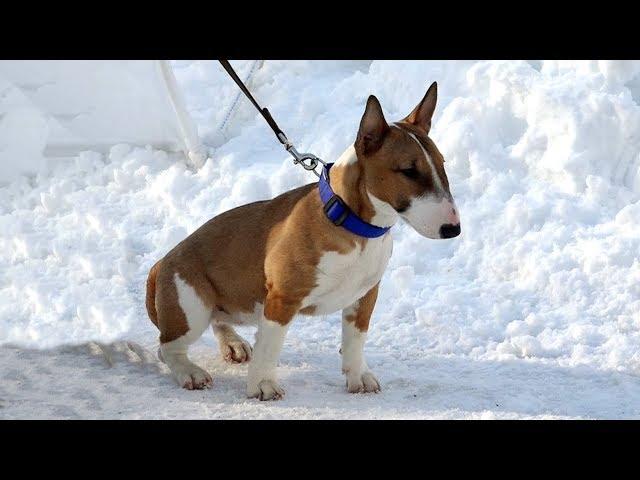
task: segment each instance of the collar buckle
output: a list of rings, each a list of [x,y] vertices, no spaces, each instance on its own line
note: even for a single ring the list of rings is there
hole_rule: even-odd
[[[327,217],[334,225],[338,226],[342,225],[350,213],[350,209],[338,195],[334,194],[327,202],[324,206],[323,209]],[[339,208],[342,208],[342,213],[337,213],[340,212]],[[338,207],[334,208],[337,203]]]

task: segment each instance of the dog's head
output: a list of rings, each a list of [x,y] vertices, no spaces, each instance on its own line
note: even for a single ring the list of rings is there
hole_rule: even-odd
[[[422,100],[409,115],[402,120],[390,125],[386,122],[379,102],[375,96],[369,96],[355,144],[357,158],[363,172],[368,193],[379,201],[387,203],[421,235],[432,239],[456,237],[460,232],[460,222],[458,212],[451,194],[442,156],[435,144],[428,136],[437,99],[437,85],[434,81]]]

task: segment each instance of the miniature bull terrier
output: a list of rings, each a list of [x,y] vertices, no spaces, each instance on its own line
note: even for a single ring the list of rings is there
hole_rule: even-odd
[[[288,327],[297,314],[316,316],[342,311],[342,366],[348,392],[379,392],[380,384],[365,362],[363,349],[380,282],[392,252],[391,228],[401,217],[423,236],[433,239],[456,237],[460,232],[459,215],[451,194],[442,156],[429,134],[437,97],[437,86],[434,81],[422,100],[409,115],[399,122],[388,124],[376,96],[369,96],[355,141],[335,163],[325,166],[319,181],[288,191],[271,200],[255,202],[229,210],[211,219],[181,242],[151,268],[147,282],[146,306],[149,316],[160,332],[160,358],[167,364],[178,383],[186,389],[211,388],[212,376],[188,359],[188,349],[211,325],[223,356],[229,362],[249,362],[247,395],[262,400],[277,400],[285,394],[277,379],[276,367]],[[234,331],[233,325],[258,325],[254,349]]]

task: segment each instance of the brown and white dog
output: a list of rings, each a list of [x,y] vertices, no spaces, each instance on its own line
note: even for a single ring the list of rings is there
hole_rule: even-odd
[[[180,243],[153,267],[148,275],[146,305],[150,318],[160,331],[160,357],[166,363],[181,386],[188,389],[209,388],[212,384],[212,376],[189,360],[187,350],[211,324],[225,360],[232,362],[249,362],[247,395],[263,400],[278,399],[285,395],[276,378],[276,366],[289,324],[297,314],[322,315],[342,310],[342,366],[349,392],[378,392],[380,384],[365,362],[363,348],[381,278],[392,252],[392,238],[389,232],[377,238],[364,238],[334,224],[325,216],[317,185],[313,183],[287,192],[271,200],[252,203],[225,212],[210,220]],[[433,83],[418,106],[404,120],[388,125],[376,96],[369,96],[354,145],[348,148],[331,170],[331,187],[360,218],[373,225],[390,227],[402,216],[417,232],[428,238],[451,238],[460,233],[459,217],[450,191],[442,155],[428,135],[437,97],[437,84]],[[252,324],[258,327],[254,349],[234,331],[232,324]]]

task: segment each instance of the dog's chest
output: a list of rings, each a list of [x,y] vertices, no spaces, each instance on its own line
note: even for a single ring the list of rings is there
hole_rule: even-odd
[[[332,313],[347,307],[363,296],[380,281],[392,252],[392,239],[389,233],[380,238],[368,240],[363,248],[358,246],[349,253],[325,252],[318,263],[317,268],[316,286],[303,301],[303,307],[315,306],[314,315],[319,315]]]

